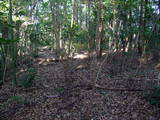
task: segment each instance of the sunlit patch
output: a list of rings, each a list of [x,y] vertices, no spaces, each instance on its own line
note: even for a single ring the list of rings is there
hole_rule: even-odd
[[[56,59],[54,58],[40,58],[36,60],[38,61],[36,62],[40,65],[43,65],[41,64],[46,65],[52,62],[56,61]]]
[[[90,52],[92,53],[86,52],[84,52],[80,54],[79,53],[75,53],[75,56],[72,58],[77,59],[85,59],[89,57],[90,56],[91,57],[96,56],[96,52]],[[102,55],[103,56],[107,54],[106,52],[103,52]]]
[[[46,62],[54,62],[55,60],[55,58],[48,58],[47,57]]]
[[[43,46],[45,47],[41,47],[42,50],[46,49],[50,49],[49,48],[48,46]]]
[[[21,68],[17,73],[16,75],[18,76],[22,73],[26,71],[28,69],[25,69]]]
[[[46,59],[42,58],[39,58],[37,61],[39,65],[43,64],[44,63]]]
[[[73,57],[75,59],[84,59],[88,57],[88,55],[84,54],[78,54]]]
[[[103,56],[107,54],[108,53],[103,52],[102,55]]]
[[[86,65],[81,65],[83,64],[79,65],[75,68],[78,70],[79,69],[83,69],[87,67]]]

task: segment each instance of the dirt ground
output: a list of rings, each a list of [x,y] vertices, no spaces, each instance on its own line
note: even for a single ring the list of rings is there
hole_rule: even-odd
[[[120,53],[108,55],[109,54],[104,55],[101,59],[97,59],[93,57],[89,59],[85,57],[83,58],[79,58],[62,61],[59,62],[52,60],[52,55],[48,50],[44,49],[39,52],[39,57],[34,60],[34,65],[37,69],[37,76],[34,85],[26,90],[22,88],[16,88],[16,96],[22,96],[28,103],[26,104],[14,102],[4,103],[13,95],[13,91],[11,88],[11,84],[10,82],[2,87],[0,91],[0,119],[3,120],[160,120],[160,116],[157,108],[151,105],[144,99],[144,95],[149,92],[152,87],[157,84],[158,79],[157,78],[158,72],[154,69],[155,63],[153,62],[144,63],[140,64],[138,60],[138,56],[127,56]]]

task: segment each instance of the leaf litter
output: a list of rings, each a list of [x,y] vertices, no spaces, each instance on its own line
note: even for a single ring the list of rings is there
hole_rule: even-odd
[[[8,104],[3,104],[14,94],[11,88],[11,84],[7,84],[3,86],[0,92],[0,119],[5,120],[5,119],[18,120],[160,120],[159,110],[156,106],[151,106],[144,98],[144,95],[149,92],[152,87],[156,85],[158,80],[157,78],[158,72],[154,70],[155,63],[146,64],[142,65],[138,62],[138,55],[131,58],[121,53],[110,54],[106,57],[105,55],[100,59],[96,59],[95,57],[82,59],[73,59],[67,60],[60,62],[42,60],[44,59],[49,59],[51,55],[46,55],[47,51],[43,51],[39,58],[34,61],[34,65],[38,70],[37,75],[38,77],[35,81],[35,86],[31,87],[27,92],[18,87],[16,90],[16,95],[24,98],[27,102],[27,104],[25,103],[8,102]],[[95,88],[95,82],[99,86]],[[97,78],[97,74],[100,69],[100,71]],[[43,62],[40,62],[41,59]]]

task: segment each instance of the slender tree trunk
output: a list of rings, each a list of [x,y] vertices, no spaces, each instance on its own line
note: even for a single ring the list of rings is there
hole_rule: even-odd
[[[110,48],[111,50],[115,50],[117,45],[116,44],[117,40],[116,42],[117,36],[117,32],[116,34],[117,26],[118,24],[116,23],[118,23],[116,17],[116,13],[115,0],[113,0],[113,16],[112,27],[113,35],[110,39]]]
[[[71,28],[73,25],[74,24],[78,24],[78,2],[80,1],[76,0],[72,0],[73,7],[72,5],[73,9],[73,11],[71,23]]]
[[[79,5],[79,10],[78,8],[79,12],[79,24],[82,30],[82,26],[81,26],[83,22],[83,14],[82,7],[83,6]]]
[[[144,18],[145,20],[144,15],[145,17],[145,13],[144,9],[145,11],[144,5],[145,7],[144,3],[145,5],[145,0],[141,0],[140,3],[140,12],[139,25],[139,34],[138,47],[138,52],[141,56],[143,52],[143,46],[144,48],[143,44],[144,40],[144,35],[145,23]]]
[[[128,51],[132,50],[132,45],[133,37],[132,33],[129,33],[128,46]],[[129,30],[133,29],[132,28],[132,9],[130,9],[129,12]]]
[[[17,55],[15,54],[17,54],[16,49],[16,45],[17,47],[16,43],[12,43],[11,48],[12,63],[12,75],[13,85],[17,86],[16,73],[16,59]],[[12,0],[9,0],[9,14],[8,19],[10,26],[13,26],[12,13]],[[12,27],[9,27],[8,36],[9,39],[12,40],[14,39],[13,32],[13,31]]]
[[[39,5],[37,1],[36,8],[36,13],[35,20],[38,22],[35,24],[36,26],[35,25],[36,29],[36,37],[35,48],[34,49],[36,50],[34,51],[36,56],[38,55],[38,47],[39,33],[40,29],[38,16],[39,14]]]
[[[145,37],[144,33],[146,30],[147,19],[148,9],[147,4],[148,6],[148,0],[144,0],[144,12],[143,10],[144,14],[143,22],[144,20],[143,27],[143,42],[144,40],[143,44],[144,42],[143,49],[143,54],[146,54],[147,46],[148,42],[147,44],[148,38]]]
[[[59,9],[58,11],[59,7],[59,3],[57,2],[53,2],[55,1],[50,0],[50,5],[52,13],[52,18],[53,32],[54,37],[55,41],[55,48],[58,49],[60,48],[60,26],[59,22],[57,18],[59,15]]]
[[[96,43],[96,47],[97,57],[101,57],[102,55],[102,41],[103,37],[102,39],[103,35],[102,36],[103,32],[103,7],[102,0],[99,0],[98,5],[98,11],[96,12],[98,12],[97,16],[97,20],[96,33],[96,39],[95,37]]]
[[[88,22],[87,26],[88,30],[88,55],[90,59],[90,54],[92,47],[92,41],[90,33],[91,28],[90,23],[90,17],[91,13],[90,15],[91,11],[91,2],[92,1],[88,0],[88,16],[87,14],[88,18]]]

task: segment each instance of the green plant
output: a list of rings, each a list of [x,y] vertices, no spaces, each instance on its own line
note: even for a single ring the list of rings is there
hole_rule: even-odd
[[[21,96],[12,96],[9,100],[8,98],[8,102],[15,102],[19,103],[24,104],[26,103],[25,99]]]
[[[63,87],[59,87],[55,88],[56,91],[61,93],[62,91],[63,93],[64,89]]]
[[[18,95],[14,95],[16,96],[11,96],[8,100],[0,104],[0,108],[4,108],[10,104],[16,104],[14,103],[18,104],[22,104],[26,105],[30,103],[23,97]]]
[[[31,87],[31,85],[32,85],[36,75],[36,69],[34,68],[29,68],[28,70],[21,75],[19,79],[20,85],[21,86],[25,88]]]
[[[153,93],[150,93],[146,95],[145,94],[145,98],[150,104],[160,106],[160,86],[156,86],[152,92]]]

